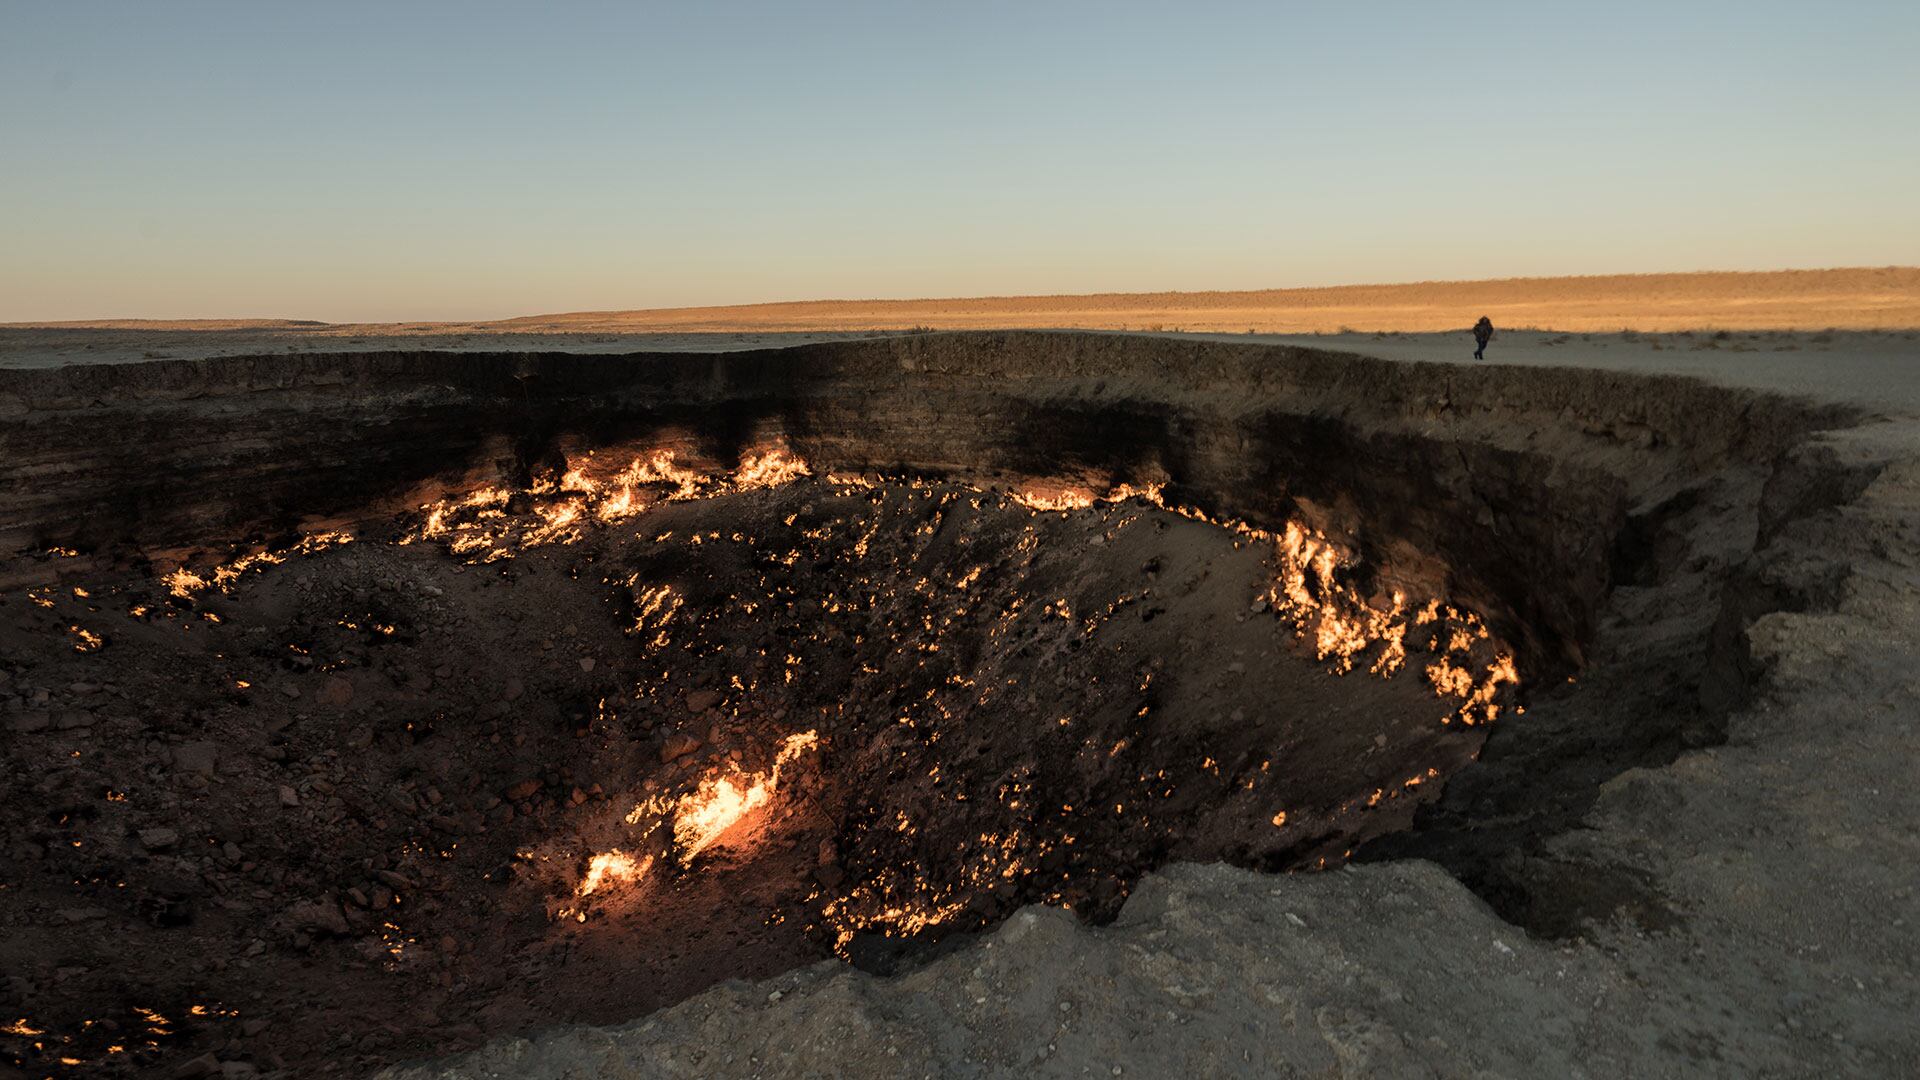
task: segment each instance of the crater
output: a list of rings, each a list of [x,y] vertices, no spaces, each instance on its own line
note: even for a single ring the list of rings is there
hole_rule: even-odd
[[[1068,334],[941,334],[725,356],[315,355],[0,373],[10,483],[3,504],[6,824],[14,882],[0,898],[21,1021],[0,1037],[18,1067],[140,1071],[238,1042],[299,1072],[375,1067],[553,1023],[634,1018],[730,978],[757,978],[833,957],[882,974],[913,965],[1034,902],[1109,920],[1143,874],[1183,860],[1312,873],[1358,858],[1433,858],[1530,931],[1568,935],[1594,919],[1679,920],[1649,883],[1552,862],[1540,854],[1608,778],[1718,738],[1717,718],[1755,678],[1739,631],[1783,597],[1742,578],[1790,449],[1843,414],[1677,379],[1395,364],[1298,349]]]

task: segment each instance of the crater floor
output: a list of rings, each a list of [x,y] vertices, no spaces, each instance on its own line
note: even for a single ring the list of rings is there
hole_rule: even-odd
[[[1270,869],[1335,866],[1365,839],[1397,829],[1478,751],[1488,728],[1436,687],[1440,672],[1496,659],[1484,632],[1440,616],[1349,655],[1327,654],[1285,594],[1289,566],[1279,542],[1127,499],[1052,511],[955,483],[809,479],[790,468],[761,487],[681,500],[667,477],[592,505],[549,480],[541,492],[458,494],[373,535],[334,536],[164,576],[95,573],[0,598],[10,678],[34,705],[16,714],[0,811],[14,871],[2,906],[14,1028],[0,1037],[20,1068],[130,1074],[209,1053],[312,1075],[455,1051],[506,1032],[637,1017],[730,978],[766,978],[833,956],[884,973],[1034,902],[1110,920],[1142,875],[1171,861],[1227,861]],[[1319,586],[1291,565],[1297,595]]]

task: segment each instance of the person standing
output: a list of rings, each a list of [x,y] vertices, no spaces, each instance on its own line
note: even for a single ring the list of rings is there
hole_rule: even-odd
[[[1494,334],[1494,328],[1488,317],[1482,316],[1474,326],[1472,331],[1477,344],[1476,350],[1474,354],[1474,359],[1484,359],[1484,350]]]

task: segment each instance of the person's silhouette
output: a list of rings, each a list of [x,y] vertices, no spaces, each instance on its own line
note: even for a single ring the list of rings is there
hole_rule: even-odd
[[[1494,335],[1494,328],[1489,318],[1482,316],[1473,327],[1473,334],[1477,344],[1476,350],[1474,354],[1475,359],[1484,359],[1484,350],[1488,343]]]

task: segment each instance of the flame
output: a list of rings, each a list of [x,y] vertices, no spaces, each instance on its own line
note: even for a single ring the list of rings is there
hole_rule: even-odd
[[[207,577],[181,567],[163,576],[162,582],[174,596],[185,599],[210,587],[216,587],[223,592],[247,572],[282,563],[293,555],[308,555],[353,541],[353,535],[343,532],[327,532],[308,535],[292,546],[278,551],[266,551],[244,556],[211,569]]]
[[[1346,675],[1371,651],[1368,672],[1388,679],[1407,665],[1410,628],[1438,625],[1430,639],[1431,651],[1442,654],[1428,666],[1426,676],[1438,696],[1458,699],[1458,706],[1442,723],[1458,718],[1468,724],[1493,721],[1502,709],[1494,700],[1502,686],[1519,684],[1517,669],[1510,653],[1498,652],[1479,678],[1471,672],[1471,656],[1491,635],[1475,614],[1454,610],[1435,598],[1411,613],[1405,596],[1397,591],[1375,603],[1344,582],[1343,575],[1358,561],[1321,533],[1292,521],[1278,534],[1232,519],[1217,519],[1191,507],[1168,504],[1163,497],[1164,485],[1118,484],[1101,496],[1071,485],[1037,483],[1010,496],[1032,510],[1064,511],[1135,499],[1188,518],[1234,531],[1251,540],[1275,544],[1277,581],[1264,597],[1278,614],[1292,622],[1301,637],[1312,639],[1318,660],[1329,661],[1334,674]],[[1022,549],[1035,537],[1022,538]]]
[[[623,486],[618,492],[603,499],[595,509],[595,517],[604,524],[615,524],[641,511],[645,506],[636,495],[631,484]]]
[[[746,491],[782,486],[812,474],[805,461],[791,455],[779,447],[772,447],[761,453],[744,455],[734,475],[733,484],[738,490]]]
[[[678,464],[675,450],[662,448],[636,455],[625,467],[601,481],[589,472],[592,455],[568,462],[557,480],[550,474],[539,477],[525,490],[535,501],[526,516],[510,516],[505,509],[513,494],[493,485],[422,505],[421,525],[399,542],[442,539],[453,553],[486,563],[509,557],[517,550],[546,544],[579,542],[588,524],[617,525],[647,510],[657,496],[649,496],[646,487],[666,487],[665,501],[680,501],[779,486],[813,474],[808,464],[776,443],[744,454],[738,469],[730,477],[716,477]],[[178,572],[176,591],[204,588],[205,584],[184,569]]]
[[[673,834],[682,864],[686,865],[747,815],[767,803],[777,789],[783,767],[801,752],[817,748],[819,741],[817,732],[811,730],[788,736],[783,742],[770,773],[752,777],[736,769],[732,775],[709,778],[679,802],[673,826]]]
[[[1342,674],[1352,670],[1357,656],[1378,644],[1382,650],[1368,670],[1378,675],[1389,676],[1405,663],[1405,597],[1396,591],[1385,609],[1373,606],[1336,578],[1348,562],[1324,536],[1290,521],[1277,541],[1280,579],[1268,598],[1278,610],[1292,618],[1301,631],[1314,637],[1317,659],[1333,661],[1335,672]]]
[[[669,500],[681,501],[697,497],[705,480],[703,474],[675,465],[676,456],[673,450],[657,450],[645,459],[638,458],[621,474],[623,485],[630,486],[644,484],[672,484],[675,490],[668,495]]]
[[[1320,533],[1294,520],[1276,533],[1164,501],[1162,484],[1116,484],[1101,493],[1070,483],[1037,481],[1009,497],[1033,511],[1065,512],[1134,499],[1274,546],[1277,577],[1262,598],[1341,676],[1364,664],[1369,673],[1388,679],[1409,664],[1410,643],[1421,642],[1435,655],[1423,674],[1438,696],[1456,700],[1455,711],[1445,718],[1470,724],[1495,720],[1503,707],[1495,701],[1502,687],[1519,683],[1512,655],[1494,650],[1486,627],[1475,615],[1448,607],[1435,598],[1414,609],[1403,593],[1365,597],[1350,584],[1358,559]],[[510,557],[517,548],[579,541],[588,524],[617,525],[648,508],[643,486],[671,485],[664,498],[673,501],[770,488],[813,475],[810,465],[774,443],[744,454],[731,477],[717,478],[679,465],[674,450],[663,448],[637,455],[605,484],[590,476],[585,460],[569,462],[557,482],[544,476],[529,490],[544,497],[521,522],[505,521],[509,492],[490,486],[427,506],[419,538],[448,538],[452,552],[487,562]],[[667,644],[664,626],[683,601],[661,586],[638,593],[634,632],[653,630],[656,644]],[[757,804],[752,782],[722,777],[708,794],[719,819],[735,809],[734,820]],[[245,559],[214,570],[211,582],[182,567],[166,579],[178,596],[227,582],[252,565]],[[865,558],[877,524],[851,546],[855,558]],[[833,483],[846,485],[871,481],[830,473]],[[1023,552],[1038,544],[1038,537],[1029,533],[1018,542]],[[1048,609],[1072,618],[1064,600]],[[978,568],[961,581],[962,590],[978,578]],[[250,560],[279,561],[266,554]],[[1105,616],[1095,613],[1090,628]]]
[[[654,860],[650,855],[638,860],[616,848],[591,857],[587,873],[576,890],[577,895],[583,897],[590,895],[600,888],[604,882],[630,884],[643,878],[651,868]]]
[[[1441,696],[1451,696],[1462,699],[1457,714],[1467,725],[1493,721],[1500,714],[1501,706],[1494,700],[1502,685],[1518,685],[1519,679],[1512,655],[1500,654],[1486,667],[1484,678],[1477,681],[1470,671],[1451,662],[1446,655],[1427,668],[1427,676]]]
[[[522,546],[531,547],[557,542],[568,543],[576,541],[580,534],[575,526],[581,520],[585,510],[584,499],[571,499],[558,504],[536,507],[534,513],[542,520],[540,524],[523,533],[521,540]]]
[[[1095,501],[1092,495],[1084,489],[1069,487],[1052,489],[1030,487],[1014,493],[1012,500],[1035,511],[1050,512],[1064,512],[1091,508]]]
[[[1036,511],[1063,512],[1088,509],[1099,503],[1117,503],[1139,498],[1167,510],[1160,498],[1164,485],[1154,484],[1138,487],[1126,482],[1110,487],[1104,494],[1096,495],[1087,489],[1072,485],[1054,485],[1041,483],[1028,485],[1011,495],[1012,501]]]

